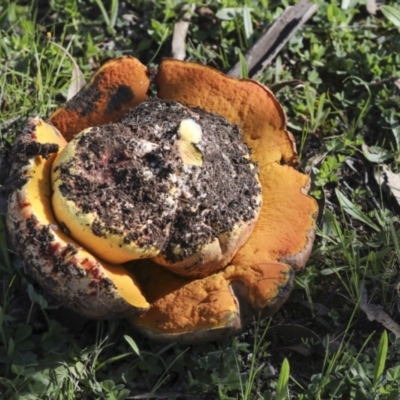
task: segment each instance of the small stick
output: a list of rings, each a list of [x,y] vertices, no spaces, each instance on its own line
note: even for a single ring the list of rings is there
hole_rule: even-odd
[[[3,129],[5,130],[9,128],[8,127],[20,119],[21,119],[21,116],[17,116],[17,117],[10,118],[10,119],[5,121],[4,123],[0,123],[0,134]]]
[[[264,35],[262,35],[249,51],[245,55],[246,60],[250,77],[255,78],[260,75],[263,70],[267,67],[276,56],[282,48],[295,33],[316,11],[318,6],[307,0],[300,0],[296,5],[287,8],[277,20],[273,24]],[[236,77],[240,77],[240,61],[228,72],[228,76]]]
[[[179,60],[184,60],[186,57],[186,51],[185,44],[186,38],[188,31],[190,20],[194,11],[195,3],[190,6],[186,5],[182,7],[181,14],[183,14],[178,22],[175,23],[174,28],[172,42],[172,57]]]

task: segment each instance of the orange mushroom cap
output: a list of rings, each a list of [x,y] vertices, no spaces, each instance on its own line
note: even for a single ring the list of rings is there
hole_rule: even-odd
[[[115,122],[131,108],[141,103],[146,99],[150,84],[149,74],[147,68],[134,57],[127,56],[111,60],[102,66],[85,86],[69,101],[59,108],[51,115],[49,119],[63,134],[67,141],[70,141],[73,136],[86,128],[104,124],[111,122]]]
[[[251,159],[258,163],[260,183],[262,187],[263,203],[257,223],[250,237],[233,258],[232,262],[221,271],[199,279],[179,277],[149,260],[141,260],[133,263],[126,274],[133,278],[127,283],[121,283],[125,290],[135,290],[142,294],[150,305],[147,310],[144,301],[137,308],[142,312],[128,318],[142,332],[155,339],[188,342],[211,339],[240,331],[256,312],[261,311],[266,315],[275,312],[288,297],[293,283],[294,272],[303,269],[309,256],[314,238],[314,226],[317,207],[315,200],[306,194],[309,186],[309,177],[294,169],[297,159],[293,136],[286,130],[286,118],[282,108],[271,91],[259,83],[248,79],[240,80],[228,77],[215,69],[197,64],[169,59],[164,59],[160,65],[156,77],[160,99],[174,100],[225,117],[228,122],[239,126],[245,141],[252,150]],[[147,68],[131,57],[123,57],[104,64],[88,84],[72,99],[52,114],[48,120],[69,140],[82,130],[89,127],[117,121],[127,110],[145,100],[150,83]],[[46,288],[46,276],[48,269],[40,267],[39,260],[32,265],[32,273]],[[56,224],[49,205],[43,202],[47,215],[48,225]],[[18,230],[18,226],[14,223],[15,213],[11,210],[9,214],[9,230]],[[68,295],[58,295],[69,306]],[[115,296],[122,290],[115,285]],[[80,292],[75,292],[74,296],[85,296]],[[25,261],[29,264],[29,258],[23,253]],[[114,283],[114,278],[109,274],[109,280]],[[58,288],[51,292],[57,296]],[[19,241],[14,234],[14,243]],[[122,92],[130,96],[119,96]]]

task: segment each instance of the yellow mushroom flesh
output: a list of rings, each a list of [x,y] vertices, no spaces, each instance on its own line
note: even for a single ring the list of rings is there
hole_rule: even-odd
[[[129,315],[144,311],[149,305],[142,293],[136,279],[121,266],[110,265],[97,259],[64,233],[53,214],[51,204],[50,170],[58,148],[62,148],[67,144],[61,134],[52,126],[37,118],[32,118],[17,138],[13,149],[11,174],[25,183],[21,186],[15,188],[11,193],[8,200],[7,224],[13,243],[26,263],[27,269],[45,289],[71,308],[89,317],[96,318],[106,318]],[[52,149],[50,153],[45,149]]]

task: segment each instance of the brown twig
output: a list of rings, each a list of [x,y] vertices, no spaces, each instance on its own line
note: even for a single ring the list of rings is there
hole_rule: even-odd
[[[380,86],[384,84],[388,84],[393,83],[399,90],[400,88],[400,79],[397,77],[389,77],[378,81],[374,81],[366,84],[369,88],[372,88]],[[364,90],[365,89],[365,85],[363,85],[362,88],[358,89],[356,89],[352,92],[355,94],[360,92]]]
[[[317,5],[312,3],[308,0],[301,0],[294,6],[288,7],[266,32],[245,55],[246,60],[250,77],[255,78],[267,67],[276,56],[282,48],[294,34],[317,10]],[[228,72],[228,76],[236,77],[240,77],[240,61]]]
[[[186,56],[185,42],[188,31],[190,20],[194,11],[195,4],[189,5],[191,6],[186,5],[182,8],[181,13],[181,17],[179,21],[175,23],[174,28],[172,42],[172,57],[179,60],[184,60]]]

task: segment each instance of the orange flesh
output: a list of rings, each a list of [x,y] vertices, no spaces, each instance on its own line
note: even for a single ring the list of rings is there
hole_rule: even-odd
[[[147,68],[136,59],[132,57],[128,56],[115,59],[108,62],[101,67],[92,78],[88,84],[84,86],[78,94],[57,110],[49,117],[50,121],[54,124],[69,142],[77,133],[89,127],[115,122],[131,108],[141,103],[146,99],[150,84],[149,74]]]
[[[53,233],[57,240],[63,244],[72,243],[78,250],[80,246],[63,233],[56,220],[53,214],[51,206],[51,194],[50,175],[51,169],[56,153],[51,153],[47,160],[40,156],[36,157],[34,166],[31,170],[35,177],[30,179],[27,188],[27,196],[31,201],[37,218],[44,224],[50,224],[56,227],[52,229]],[[148,304],[141,292],[133,276],[127,273],[126,269],[120,266],[111,265],[95,260],[91,254],[81,248],[78,253],[82,260],[91,260],[99,262],[104,269],[107,275],[113,282],[118,289],[122,297],[129,303],[138,308],[147,308]],[[39,120],[36,133],[37,137],[35,140],[40,143],[57,143],[61,150],[67,143],[58,131],[49,124]],[[80,266],[84,269],[91,263],[84,263]]]
[[[169,59],[165,59],[161,64],[156,79],[159,87],[158,96],[164,99],[180,101],[190,106],[202,108],[206,111],[224,116],[230,123],[239,125],[243,131],[247,144],[252,148],[254,161],[261,159],[266,163],[283,161],[288,162],[295,162],[297,156],[294,147],[293,140],[285,129],[285,117],[283,111],[272,93],[262,85],[252,80],[239,80],[231,78],[212,68],[197,64]]]
[[[188,280],[177,276],[147,260],[143,260],[136,265],[135,274],[140,281],[151,305],[150,309],[143,314],[132,318],[130,322],[156,333],[175,333],[192,332],[228,327],[240,314],[238,303],[230,288],[230,284],[234,282],[243,282],[244,290],[243,297],[246,297],[255,310],[260,310],[269,305],[272,300],[279,298],[281,288],[285,287],[291,280],[292,271],[289,266],[281,263],[268,261],[249,267],[228,266],[223,272],[197,280]]]
[[[131,322],[143,328],[150,328],[153,333],[180,333],[222,328],[228,326],[239,314],[238,304],[231,292],[228,281],[220,274],[215,274],[205,278],[191,281],[177,276],[147,260],[139,263],[135,269],[137,275],[151,304],[150,309],[142,315],[133,318]]]
[[[283,166],[275,163],[260,166],[260,180],[263,190],[263,203],[259,218],[250,238],[238,252],[231,263],[244,266],[251,266],[260,262],[260,258],[266,258],[272,260],[278,260],[286,256],[299,253],[307,243],[306,234],[312,229],[314,222],[313,215],[317,212],[315,200],[301,193],[301,189],[307,185],[309,177],[288,166]]]
[[[281,288],[285,287],[291,279],[292,270],[288,265],[278,262],[270,261],[266,259],[263,263],[259,259],[257,264],[241,264],[228,266],[222,273],[228,282],[238,282],[243,283],[247,293],[243,294],[255,310],[261,310],[269,305],[271,301],[279,297]]]

